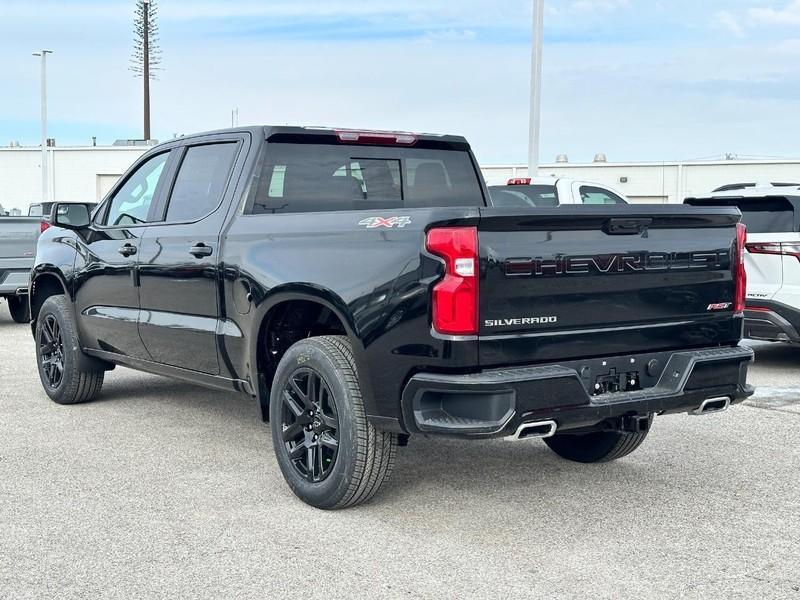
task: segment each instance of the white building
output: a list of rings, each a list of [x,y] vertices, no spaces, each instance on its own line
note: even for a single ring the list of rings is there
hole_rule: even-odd
[[[143,146],[92,146],[88,147],[48,147],[48,164],[49,196],[51,200],[93,201],[101,199],[119,177],[149,147]],[[21,209],[23,214],[27,214],[27,208],[31,203],[40,201],[42,197],[41,164],[42,153],[39,147],[2,147],[0,151],[0,203],[7,211],[16,208]]]
[[[541,165],[539,175],[552,175],[603,183],[624,192],[633,202],[652,203],[681,202],[685,197],[705,194],[724,184],[754,182],[800,182],[800,159],[786,160],[743,160],[613,163],[609,162],[575,163],[561,162]],[[88,147],[54,147],[48,149],[49,198],[56,200],[96,201],[102,198],[118,178],[149,147],[143,146],[92,146]],[[0,204],[8,211],[17,207],[26,215],[28,205],[41,199],[40,149],[36,147],[2,147],[0,151]],[[509,177],[527,177],[527,168],[522,165],[490,165],[481,168],[488,183],[504,183]]]

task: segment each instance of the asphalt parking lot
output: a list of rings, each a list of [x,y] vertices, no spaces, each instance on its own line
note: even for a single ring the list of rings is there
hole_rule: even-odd
[[[3,303],[0,316],[0,598],[135,598],[160,597],[251,598],[478,598],[501,597],[652,598],[800,598],[800,348],[759,344],[751,381],[762,388],[753,400],[719,415],[658,417],[648,441],[631,456],[607,465],[584,466],[561,461],[539,440],[468,442],[416,439],[401,450],[393,479],[369,505],[348,511],[324,512],[305,506],[288,491],[272,455],[268,429],[260,422],[254,401],[120,368],[108,374],[101,401],[67,408],[49,402],[39,385],[29,328],[12,322]]]

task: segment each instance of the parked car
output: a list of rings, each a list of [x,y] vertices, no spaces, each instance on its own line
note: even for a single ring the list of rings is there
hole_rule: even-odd
[[[603,184],[587,182],[564,178],[546,177],[509,179],[505,185],[490,185],[489,190],[492,206],[501,207],[550,207],[573,204],[598,205],[628,204],[627,200],[623,194]]]
[[[29,275],[35,259],[37,239],[39,234],[39,219],[31,217],[19,217],[1,216],[0,221],[0,297],[7,301],[10,314],[13,320],[18,323],[25,323],[29,321],[28,299],[27,295],[28,291]]]
[[[748,190],[748,192],[753,192],[752,188],[771,188],[792,187],[796,187],[800,186],[800,183],[784,182],[751,182],[747,183],[740,183],[726,184],[712,190],[712,195],[731,195],[730,192],[744,190]]]
[[[150,150],[122,177],[90,219],[86,210],[63,223],[57,206],[53,226],[41,235],[30,287],[37,363],[44,390],[55,403],[70,404],[94,399],[101,390],[105,370],[121,365],[253,396],[270,425],[275,456],[288,485],[304,502],[326,509],[357,505],[373,496],[392,471],[397,446],[414,433],[517,440],[540,437],[562,458],[585,463],[609,461],[627,455],[644,442],[655,414],[717,412],[753,394],[745,378],[753,350],[739,346],[744,308],[743,229],[737,209],[618,205],[500,208],[487,206],[488,194],[467,141],[463,137],[291,127],[233,129],[178,138]]]
[[[736,207],[741,211],[748,228],[748,241],[744,257],[748,280],[748,290],[745,315],[745,336],[751,339],[800,343],[800,186],[781,185],[741,188],[715,193],[705,198],[687,198],[685,203],[701,207]]]

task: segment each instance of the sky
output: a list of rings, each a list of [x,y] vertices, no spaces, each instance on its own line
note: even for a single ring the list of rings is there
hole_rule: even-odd
[[[240,124],[288,124],[388,129],[459,134],[468,137],[481,164],[525,163],[527,156],[531,29],[531,0],[292,0],[158,0],[162,69],[152,87],[152,130],[156,139],[230,126],[232,109],[238,107]],[[541,157],[547,163],[563,152],[573,162],[588,161],[601,151],[612,161],[693,159],[719,156],[800,157],[800,0],[545,0]],[[92,135],[102,144],[142,135],[141,79],[128,70],[132,48],[134,0],[0,0],[0,143],[39,144],[39,62],[31,53],[43,47],[54,51],[48,61],[49,134],[60,145],[91,143]]]

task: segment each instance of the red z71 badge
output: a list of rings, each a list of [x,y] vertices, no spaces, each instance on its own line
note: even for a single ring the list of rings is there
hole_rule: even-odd
[[[393,216],[388,218],[380,217],[369,217],[361,220],[358,224],[367,228],[391,228],[395,227],[402,228],[411,223],[411,216]]]

